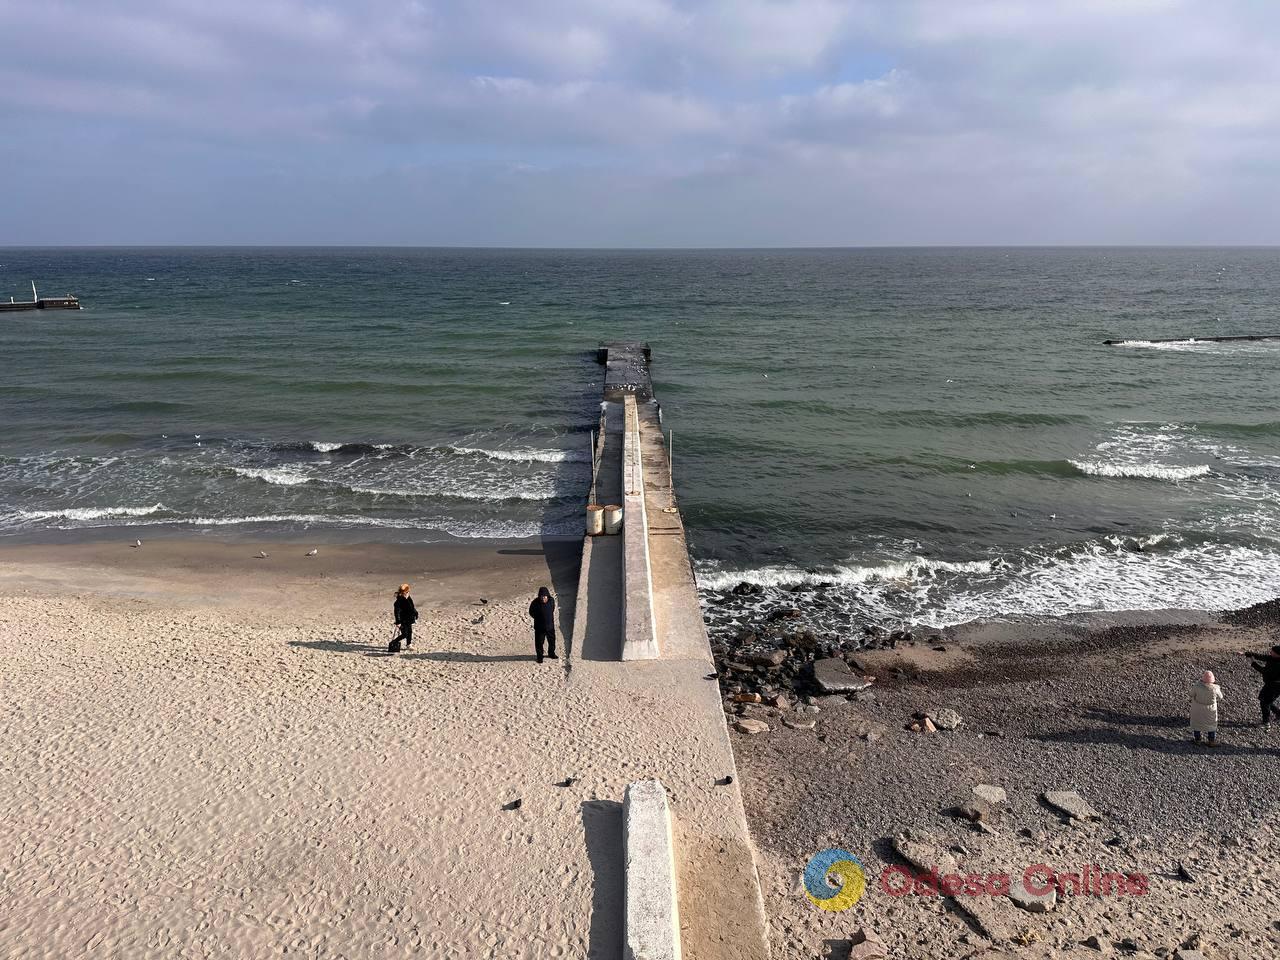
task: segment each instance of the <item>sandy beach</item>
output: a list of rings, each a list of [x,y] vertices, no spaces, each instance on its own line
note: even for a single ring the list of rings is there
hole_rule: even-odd
[[[1280,845],[1280,723],[1258,728],[1258,677],[1238,650],[1264,651],[1275,640],[1274,610],[1244,627],[1192,612],[1118,615],[1045,624],[988,624],[957,628],[850,659],[879,677],[873,688],[849,699],[827,697],[815,713],[745,705],[731,709],[771,724],[768,734],[733,737],[778,958],[847,957],[854,932],[864,928],[884,940],[891,958],[918,960],[941,957],[1040,958],[1116,956],[1178,957],[1253,960],[1280,955],[1280,895],[1274,886]],[[1063,874],[1090,868],[1146,875],[1150,891],[1143,896],[1061,895],[1049,913],[1028,913],[1007,897],[892,896],[879,883],[885,872],[909,866],[894,843],[907,832],[939,871],[1017,876],[1042,863]],[[829,846],[852,852],[867,868],[867,895],[844,913],[820,911],[807,900],[798,879],[809,857]],[[1206,667],[1215,670],[1225,693],[1219,747],[1192,744],[1186,721],[1190,685]],[[956,806],[973,799],[972,787],[985,784],[1004,788],[1008,800],[995,806],[980,826],[954,814]],[[1076,791],[1100,816],[1073,821],[1042,800],[1046,791]],[[912,732],[916,716],[945,707],[956,710],[963,722],[956,730]],[[782,718],[817,720],[814,730],[787,728]],[[1002,937],[996,944],[981,921]],[[957,907],[977,908],[978,920]]]
[[[535,665],[525,608],[539,584],[560,595],[562,619],[571,613],[578,544],[528,542],[486,547],[325,547],[307,559],[308,544],[252,544],[157,541],[134,550],[121,543],[9,547],[0,554],[0,657],[4,657],[0,758],[9,810],[0,825],[1,956],[10,957],[619,957],[621,950],[621,802],[627,782],[661,775],[677,814],[719,791],[708,774],[718,747],[691,718],[700,697],[681,692],[688,666],[662,661],[631,668],[575,655]],[[421,615],[412,653],[387,656],[392,589],[410,580]]]

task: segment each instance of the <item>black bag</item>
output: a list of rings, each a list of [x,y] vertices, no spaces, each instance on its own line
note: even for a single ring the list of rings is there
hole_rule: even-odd
[[[402,639],[399,634],[391,640],[388,646],[388,653],[397,653],[401,652],[402,646]]]

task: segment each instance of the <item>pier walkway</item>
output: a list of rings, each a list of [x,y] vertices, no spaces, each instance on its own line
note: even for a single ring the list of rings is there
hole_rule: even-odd
[[[619,661],[627,687],[638,686],[662,698],[663,707],[637,710],[633,720],[637,733],[659,721],[672,706],[682,713],[681,728],[663,750],[670,755],[697,750],[698,775],[692,779],[680,772],[695,754],[677,759],[665,776],[662,763],[641,755],[634,758],[647,774],[663,781],[670,790],[682,947],[685,960],[768,957],[766,925],[755,862],[683,524],[675,494],[660,413],[649,374],[650,352],[646,344],[620,343],[600,348],[606,374],[597,453],[596,502],[625,506],[622,533],[585,537],[573,639],[587,659]],[[686,782],[676,787],[671,775]]]

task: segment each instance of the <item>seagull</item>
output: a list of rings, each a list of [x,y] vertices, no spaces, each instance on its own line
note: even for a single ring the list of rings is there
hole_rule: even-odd
[[[307,551],[306,557],[315,557],[318,553],[318,549],[314,548],[308,552]]]
[[[1055,512],[1054,514],[1050,514],[1049,519],[1054,520],[1058,519],[1057,518],[1057,514]]]
[[[131,546],[135,548],[140,548],[142,545],[142,541],[138,538]]]
[[[257,559],[265,559],[269,556],[265,551],[260,551],[257,555]]]

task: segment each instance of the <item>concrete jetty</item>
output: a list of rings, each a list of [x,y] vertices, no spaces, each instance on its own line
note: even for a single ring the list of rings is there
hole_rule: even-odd
[[[695,793],[671,798],[670,819],[678,901],[663,916],[678,917],[674,955],[691,960],[763,960],[768,956],[767,927],[754,856],[717,682],[707,677],[715,672],[682,521],[673,484],[661,418],[650,375],[651,351],[646,343],[620,342],[601,347],[597,358],[606,367],[593,484],[597,503],[624,505],[622,533],[585,537],[573,628],[575,648],[588,658],[622,661],[630,684],[638,683],[660,697],[679,697],[691,727],[664,748],[674,755],[693,749],[684,739],[701,741],[695,761],[705,769],[705,782]],[[636,903],[666,904],[662,891],[654,888],[665,874],[652,862],[635,871]],[[662,780],[662,765],[651,758],[636,758]],[[627,865],[628,903],[632,902],[633,867],[630,852]],[[630,946],[636,922],[628,907],[626,938]],[[651,916],[642,933],[648,943],[655,937]],[[636,850],[663,848],[652,840]],[[660,824],[661,814],[652,814],[647,821]]]

